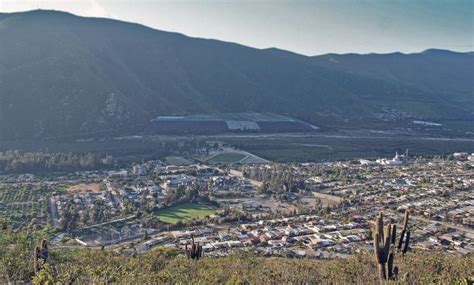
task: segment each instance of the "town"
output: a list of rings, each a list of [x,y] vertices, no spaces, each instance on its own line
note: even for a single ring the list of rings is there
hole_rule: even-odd
[[[195,151],[192,155],[133,163],[121,169],[94,171],[79,171],[45,176],[29,174],[0,176],[0,218],[8,220],[16,227],[32,226],[51,227],[55,233],[51,241],[52,246],[70,248],[78,247],[105,248],[127,252],[141,253],[158,246],[184,248],[194,240],[201,245],[207,256],[224,256],[236,251],[248,251],[264,256],[327,258],[342,257],[372,248],[370,225],[380,211],[390,220],[397,222],[402,221],[405,210],[410,210],[412,247],[422,249],[464,255],[474,251],[474,154],[455,153],[444,156],[425,157],[411,156],[407,151],[392,158],[368,159],[312,163],[273,163],[217,142],[209,142],[208,147]],[[224,163],[215,159],[236,159],[238,163]]]

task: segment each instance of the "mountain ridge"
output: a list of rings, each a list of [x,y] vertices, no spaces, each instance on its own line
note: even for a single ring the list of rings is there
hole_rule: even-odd
[[[107,20],[122,23],[140,26],[144,28],[166,33],[181,35],[189,38],[209,40],[212,40],[220,42],[234,44],[251,48],[258,49],[257,48],[234,42],[220,40],[212,38],[194,37],[179,32],[162,30],[142,24],[134,22],[131,22],[113,18],[86,16],[82,16],[69,12],[60,10],[48,9],[35,9],[33,10],[15,12],[0,12],[0,17],[2,16],[6,17],[16,15],[26,15],[30,14],[47,15],[61,15],[77,17],[77,18]],[[316,55],[306,55],[276,47],[270,47],[266,48],[262,48],[259,50],[273,50],[286,52],[305,57],[317,57],[331,55],[381,55],[400,54],[404,55],[419,54],[423,54],[433,52],[453,53],[460,54],[473,54],[474,50],[470,51],[457,51],[441,48],[430,48],[417,52],[408,52],[408,53],[397,51],[381,53],[369,52],[371,53],[359,53],[355,52],[341,53],[328,53]]]
[[[458,81],[446,77],[447,89],[442,92],[425,87],[426,81],[405,82],[401,79],[395,80],[389,76],[382,76],[370,69],[366,72],[359,72],[358,62],[336,67],[328,62],[329,55],[310,57],[274,48],[259,49],[222,41],[189,37],[182,34],[158,30],[138,24],[103,18],[86,18],[63,12],[36,10],[31,12],[0,14],[0,37],[6,40],[0,47],[0,134],[5,138],[17,138],[79,135],[106,130],[120,130],[146,124],[149,120],[160,115],[232,112],[271,112],[289,115],[317,124],[377,120],[387,107],[425,119],[468,118],[473,110],[468,106],[457,106],[456,102],[464,100],[468,103],[472,102],[472,90],[466,89],[465,77]],[[471,67],[456,63],[449,68],[468,71],[466,77],[473,72]],[[410,111],[411,106],[398,98],[416,101],[417,107]],[[450,115],[446,108],[454,108],[456,114]],[[454,89],[453,98],[444,95]],[[461,82],[456,91],[451,85]],[[345,56],[332,55],[340,60]],[[434,57],[447,58],[436,53]]]

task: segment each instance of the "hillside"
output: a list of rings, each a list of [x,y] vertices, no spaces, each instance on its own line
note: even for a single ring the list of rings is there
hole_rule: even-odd
[[[139,130],[152,119],[160,115],[175,115],[249,111],[274,113],[292,116],[320,125],[355,121],[359,122],[380,121],[387,108],[428,120],[472,120],[474,109],[474,95],[468,78],[474,73],[472,54],[458,54],[454,56],[447,52],[429,52],[430,56],[406,55],[401,68],[395,73],[385,67],[386,61],[395,66],[399,61],[391,59],[394,55],[379,55],[383,60],[374,63],[362,55],[341,67],[328,64],[328,56],[313,58],[274,49],[260,50],[236,44],[212,40],[192,38],[179,34],[160,31],[136,24],[107,19],[77,17],[68,13],[38,10],[24,13],[0,14],[0,137],[7,139],[39,137],[62,137],[71,135],[118,134],[130,129]],[[413,67],[426,66],[421,71]]]
[[[401,96],[389,98],[377,98],[381,100],[395,100],[394,104],[405,102],[417,108],[423,105],[430,110],[435,110],[440,107],[458,111],[463,106],[472,105],[474,96],[474,87],[472,83],[474,76],[474,53],[461,53],[444,50],[430,49],[420,53],[410,54],[395,53],[389,54],[369,54],[365,55],[351,54],[341,55],[331,54],[313,57],[313,61],[318,65],[336,70],[383,80],[397,84],[415,87],[423,92],[417,97],[410,96],[406,97]],[[454,117],[439,109],[438,117],[450,120]],[[464,110],[473,113],[474,108],[469,107]]]
[[[227,257],[217,258],[204,258],[198,261],[193,261],[177,255],[178,251],[174,249],[157,248],[143,255],[117,254],[107,250],[55,250],[50,260],[50,264],[33,278],[33,284],[103,284],[218,284],[379,284],[377,264],[373,255],[363,254],[345,259],[319,260],[312,259],[272,258],[255,257],[251,254],[233,254]],[[463,284],[473,276],[474,260],[471,256],[465,257],[449,256],[435,253],[423,252],[423,254],[409,254],[397,262],[401,273],[400,284]],[[21,272],[9,281],[29,281],[32,273],[32,264],[26,259],[15,259],[16,271],[9,265],[5,267],[6,272]],[[4,283],[8,280],[7,273],[0,271],[0,282]]]
[[[212,284],[379,284],[379,276],[376,259],[372,252],[361,249],[361,253],[342,259],[331,259],[327,260],[303,258],[267,257],[259,257],[250,252],[233,253],[225,257],[205,257],[196,261],[185,258],[182,250],[168,247],[157,247],[141,254],[126,248],[114,250],[110,249],[84,249],[50,246],[48,262],[35,276],[33,257],[32,253],[39,240],[53,234],[48,226],[41,229],[30,227],[26,230],[13,230],[8,228],[8,223],[0,221],[0,283],[67,284]],[[467,284],[466,279],[472,281],[474,274],[474,255],[470,255],[462,257],[440,253],[416,250],[405,255],[397,255],[395,263],[400,269],[399,280],[403,284]]]
[[[436,49],[429,49],[420,53],[406,54],[399,53],[385,54],[368,54],[364,55],[354,54],[330,54],[312,57],[313,61],[319,65],[343,71],[387,80],[398,83],[403,83],[418,87],[423,90],[446,95],[450,93],[469,95],[465,97],[472,97],[474,91],[472,83],[474,63],[474,52],[462,53]]]

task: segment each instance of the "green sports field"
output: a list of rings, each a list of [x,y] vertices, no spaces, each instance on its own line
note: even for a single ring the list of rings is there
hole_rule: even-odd
[[[215,213],[215,209],[207,206],[198,204],[190,203],[187,203],[178,205],[162,209],[155,212],[155,216],[156,216],[162,221],[166,223],[174,224],[180,221],[186,221],[191,220],[194,218],[202,218],[206,216],[211,215]]]

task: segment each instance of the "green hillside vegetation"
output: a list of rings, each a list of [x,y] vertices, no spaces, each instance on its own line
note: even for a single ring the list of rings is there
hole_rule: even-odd
[[[362,252],[358,255],[343,259],[325,260],[257,257],[247,253],[235,254],[222,258],[205,257],[197,261],[184,258],[183,251],[173,248],[156,248],[144,254],[122,253],[106,249],[83,249],[73,250],[50,247],[48,263],[35,275],[34,271],[33,248],[40,238],[52,234],[46,229],[38,231],[31,228],[18,232],[7,229],[0,223],[0,283],[31,282],[35,284],[107,284],[111,283],[126,284],[331,284],[379,284],[379,277],[376,260],[372,253]],[[466,284],[466,278],[474,278],[474,256],[461,257],[421,251],[415,251],[397,259],[397,264],[400,270],[400,284]]]
[[[148,284],[152,283],[165,284],[318,284],[324,283],[339,284],[375,284],[379,282],[376,264],[372,255],[364,254],[346,259],[339,259],[326,261],[306,259],[264,258],[247,255],[238,254],[223,258],[204,258],[198,261],[189,260],[181,255],[177,256],[179,252],[173,249],[158,248],[146,254],[134,257],[124,254],[115,254],[109,251],[89,250],[83,250],[72,252],[60,252],[55,254],[55,261],[34,278],[35,283],[44,283],[48,281],[64,284],[73,281],[78,284],[93,283]],[[415,254],[407,255],[399,264],[401,272],[405,273],[400,283],[415,284],[460,284],[464,279],[474,275],[474,259],[470,257],[457,257],[423,253],[419,255]]]

